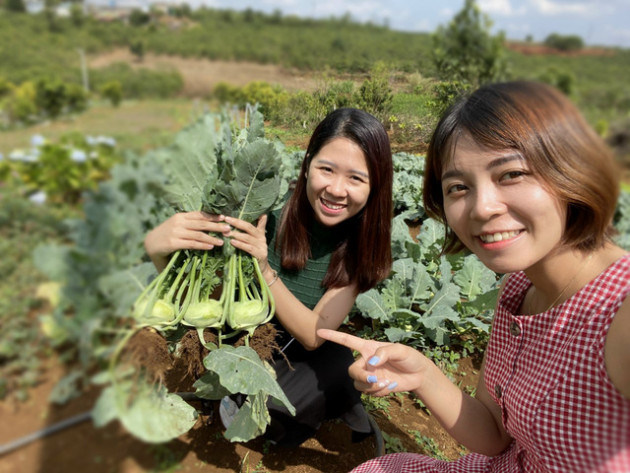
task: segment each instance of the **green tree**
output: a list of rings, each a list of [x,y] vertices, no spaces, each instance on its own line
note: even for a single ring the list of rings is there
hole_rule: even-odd
[[[560,35],[555,33],[551,33],[544,41],[544,45],[563,51],[576,51],[581,49],[584,47],[584,43],[581,37],[576,35]]]
[[[24,0],[5,0],[4,5],[5,9],[8,11],[22,13],[26,12],[26,6]]]
[[[35,102],[39,110],[44,111],[49,117],[54,118],[58,117],[62,112],[67,103],[67,89],[64,83],[58,78],[41,78],[36,81],[35,86],[36,91]]]
[[[142,40],[138,40],[132,42],[129,47],[130,51],[135,57],[138,62],[142,62],[144,57],[144,43]]]
[[[101,96],[110,101],[111,105],[114,107],[118,107],[123,97],[123,91],[121,83],[117,80],[113,80],[108,82],[107,82],[101,86],[99,91]]]
[[[465,0],[465,4],[462,10],[458,12],[446,27],[440,25],[433,37],[433,60],[441,80],[456,81],[470,85],[475,88],[482,84],[502,79],[506,72],[506,63],[504,53],[504,36],[502,32],[495,36],[489,34],[492,23],[488,16],[482,13],[475,0]]]
[[[370,77],[363,82],[356,94],[355,99],[358,107],[367,111],[383,121],[384,121],[391,111],[393,102],[393,93],[388,81],[388,71],[386,66],[382,63],[377,63],[371,72]]]

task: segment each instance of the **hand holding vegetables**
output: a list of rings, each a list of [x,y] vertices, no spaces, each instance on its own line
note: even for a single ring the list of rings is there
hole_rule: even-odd
[[[236,248],[248,253],[257,260],[262,274],[272,273],[272,271],[267,259],[268,251],[266,235],[265,235],[267,219],[267,215],[262,215],[255,226],[252,224],[242,220],[230,217],[225,217],[225,222],[237,230],[226,233],[225,236],[230,237],[230,243]],[[267,283],[271,281],[271,274],[266,279]]]
[[[149,232],[145,239],[145,249],[159,271],[164,269],[168,261],[168,256],[178,250],[186,249],[197,250],[209,250],[215,247],[224,245],[220,234],[230,231],[230,227],[223,222],[225,217],[218,215],[209,215],[199,211],[177,213]]]

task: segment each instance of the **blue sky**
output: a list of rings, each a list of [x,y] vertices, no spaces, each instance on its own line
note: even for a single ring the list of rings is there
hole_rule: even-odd
[[[529,35],[536,41],[541,41],[551,33],[580,35],[587,45],[600,45],[630,47],[630,0],[477,0],[478,5],[494,22],[493,31],[504,30],[508,39],[523,40]],[[446,24],[463,5],[465,0],[416,1],[412,0],[269,0],[248,1],[244,0],[187,0],[188,4],[194,7],[203,3],[210,7],[242,10],[248,8],[271,13],[279,9],[285,16],[290,14],[305,17],[325,18],[332,16],[339,17],[349,12],[353,19],[362,22],[370,21],[380,24],[386,23],[394,30],[432,32],[441,24]]]

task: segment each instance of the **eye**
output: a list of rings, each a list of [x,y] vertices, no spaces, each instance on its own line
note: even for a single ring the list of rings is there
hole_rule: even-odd
[[[504,173],[501,177],[501,181],[512,181],[517,180],[527,175],[527,172],[523,170],[515,170]]]
[[[450,184],[446,186],[445,187],[445,194],[450,195],[458,194],[463,192],[467,190],[467,188],[465,185],[458,183],[454,184]]]

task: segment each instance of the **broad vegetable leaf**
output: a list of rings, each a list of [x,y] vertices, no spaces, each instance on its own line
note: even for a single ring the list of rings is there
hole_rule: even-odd
[[[261,141],[255,141],[247,144],[235,154],[233,161],[219,157],[218,165],[222,170],[218,180],[206,186],[203,198],[203,210],[211,214],[223,214],[254,222],[258,217],[272,208],[276,202],[279,196],[280,179],[279,174],[281,162],[278,158],[277,150],[272,143]]]
[[[275,379],[275,375],[272,369],[264,364],[254,350],[246,346],[235,347],[225,346],[221,349],[211,351],[204,360],[204,365],[208,369],[208,373],[195,382],[197,396],[213,399],[221,398],[224,393],[240,393],[248,395],[246,401],[240,409],[233,422],[225,432],[225,437],[233,441],[248,441],[262,434],[270,421],[270,417],[266,405],[268,397],[272,396],[287,408],[291,414],[295,415],[295,410]]]
[[[127,430],[132,434],[145,442],[156,443],[166,442],[183,434],[190,430],[196,421],[198,416],[195,409],[175,394],[169,394],[163,386],[155,387],[142,382],[126,382],[110,386],[103,391],[92,412],[95,425],[101,427],[117,417]],[[135,392],[130,400],[128,392]]]

